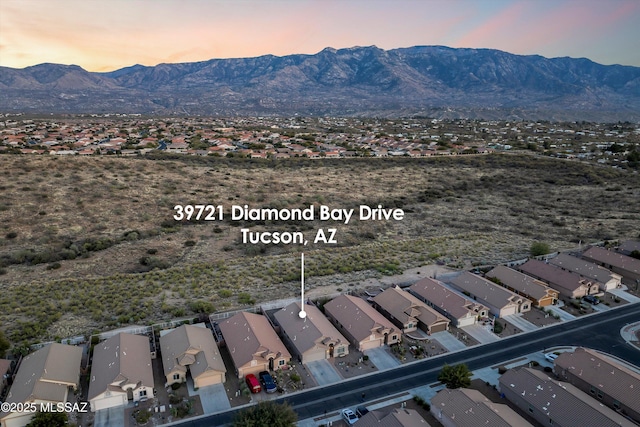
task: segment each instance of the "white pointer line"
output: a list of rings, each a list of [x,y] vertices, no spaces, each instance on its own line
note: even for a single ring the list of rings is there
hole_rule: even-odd
[[[299,312],[299,316],[302,320],[303,319],[305,318],[307,314],[304,309],[305,302],[304,295],[304,253],[301,253],[301,307],[300,305],[301,311]]]

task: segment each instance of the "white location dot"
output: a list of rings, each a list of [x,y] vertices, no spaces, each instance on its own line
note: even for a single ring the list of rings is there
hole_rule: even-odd
[[[301,310],[299,313],[299,317],[302,319],[306,318],[307,313],[305,312],[307,311]]]

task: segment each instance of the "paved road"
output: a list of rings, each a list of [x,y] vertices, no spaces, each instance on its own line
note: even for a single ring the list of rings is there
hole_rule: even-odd
[[[397,368],[366,375],[324,387],[315,388],[281,397],[277,401],[288,401],[296,411],[300,419],[317,417],[326,411],[331,412],[360,404],[361,393],[366,392],[367,400],[376,400],[435,382],[443,364],[466,363],[471,370],[493,365],[498,362],[517,358],[532,353],[541,351],[546,347],[580,345],[609,353],[633,363],[638,360],[638,350],[624,341],[618,331],[627,324],[640,321],[640,307],[636,304],[629,304],[615,310],[577,319],[573,321],[549,326],[533,332],[520,334],[492,343],[403,365]],[[241,407],[223,413],[195,418],[172,424],[187,427],[205,427],[213,425],[221,426],[231,422],[235,414]]]

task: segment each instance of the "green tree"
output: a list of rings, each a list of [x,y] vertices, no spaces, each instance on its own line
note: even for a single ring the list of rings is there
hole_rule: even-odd
[[[278,404],[272,401],[262,401],[260,403],[240,412],[233,421],[233,427],[295,427],[297,420],[297,415],[288,403]]]
[[[530,248],[530,254],[534,257],[547,254],[551,252],[550,248],[548,244],[543,242],[533,242]]]
[[[439,374],[437,380],[445,384],[447,388],[454,389],[464,387],[469,387],[471,383],[471,379],[472,374],[469,370],[466,364],[451,365],[445,364]]]
[[[66,414],[62,412],[37,412],[30,422],[25,427],[64,427],[72,425],[68,422],[68,418]]]

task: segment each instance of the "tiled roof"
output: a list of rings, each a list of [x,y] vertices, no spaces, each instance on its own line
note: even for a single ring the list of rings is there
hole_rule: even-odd
[[[558,291],[549,288],[546,284],[527,275],[507,267],[499,265],[486,273],[487,277],[497,278],[503,284],[524,294],[532,297],[538,300],[548,296],[550,292],[557,295]]]

